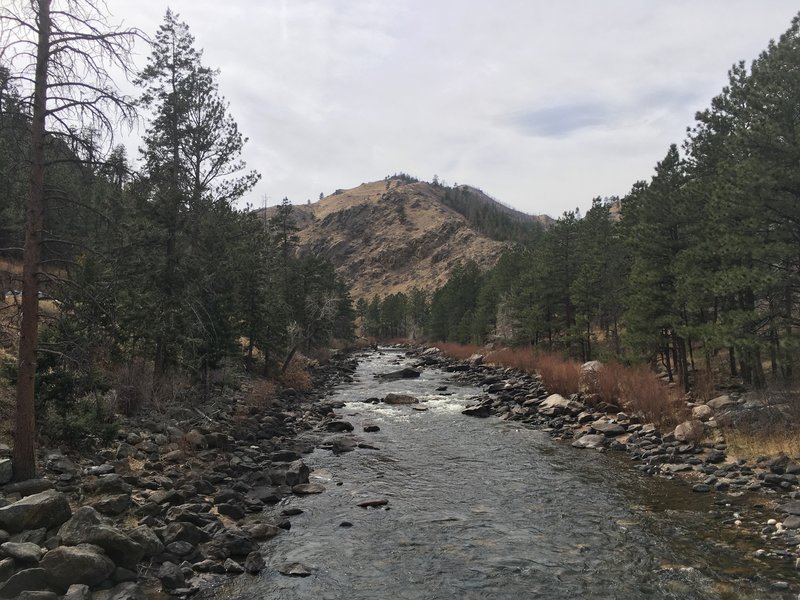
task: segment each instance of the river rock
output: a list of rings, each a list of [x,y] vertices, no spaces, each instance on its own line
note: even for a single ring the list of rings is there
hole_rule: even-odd
[[[782,505],[778,506],[778,510],[785,513],[792,515],[800,516],[800,500],[795,500]]]
[[[403,368],[403,369],[387,373],[381,374],[376,375],[377,378],[386,379],[394,379],[417,378],[421,376],[421,371],[416,370],[411,368]]]
[[[360,502],[357,504],[359,507],[366,508],[383,506],[389,503],[388,499],[382,498],[376,499],[371,499]]]
[[[59,590],[66,591],[72,583],[81,583],[91,586],[96,585],[108,578],[114,571],[115,567],[113,562],[106,556],[98,552],[88,545],[71,547],[62,546],[48,552],[40,562],[40,566],[45,572],[46,579],[50,585]]]
[[[252,538],[258,541],[266,541],[275,537],[281,532],[281,529],[274,525],[263,523],[244,526],[243,529],[252,536]]]
[[[85,584],[71,584],[63,598],[63,600],[91,600],[92,595],[89,587]]]
[[[144,556],[150,557],[160,555],[164,549],[164,545],[152,529],[146,525],[141,525],[127,532],[128,537],[141,546],[144,550]]]
[[[285,473],[285,479],[286,485],[292,486],[305,483],[308,483],[310,471],[309,467],[301,460],[296,460],[290,464]]]
[[[157,576],[166,590],[174,590],[180,588],[184,588],[186,584],[185,577],[179,566],[171,562],[168,561],[163,563],[159,569]]]
[[[0,545],[0,550],[7,556],[12,558],[19,563],[34,566],[38,565],[40,559],[41,559],[43,551],[38,545],[30,542],[17,543],[13,542],[7,542]]]
[[[114,494],[112,495],[106,495],[92,502],[91,506],[104,515],[115,516],[119,515],[129,508],[131,504],[131,497],[127,494]]]
[[[325,427],[327,431],[338,432],[346,432],[353,431],[354,427],[350,422],[343,420],[334,420],[327,423]]]
[[[715,411],[723,410],[732,406],[737,403],[727,395],[722,395],[708,401],[706,405]]]
[[[247,557],[245,561],[244,567],[247,572],[252,574],[256,574],[260,572],[264,569],[265,565],[265,561],[262,555],[259,551],[255,551],[250,553]]]
[[[607,437],[603,434],[587,434],[574,441],[571,445],[576,448],[587,449],[598,449],[603,447]]]
[[[76,546],[80,544],[92,544],[101,548],[112,559],[119,565],[132,570],[145,554],[145,548],[141,545],[120,531],[104,523],[101,517],[92,507],[85,506],[78,509],[70,520],[61,527],[59,534],[64,544],[68,546]]]
[[[147,600],[147,594],[135,582],[123,582],[108,590],[96,591],[92,596],[92,600]]]
[[[692,418],[696,420],[702,421],[706,421],[710,419],[713,415],[713,410],[710,406],[706,405],[697,405],[692,408]]]
[[[223,560],[232,556],[245,556],[258,549],[251,536],[244,531],[237,529],[226,529],[216,534],[212,540],[206,546],[206,554],[211,558]]]
[[[558,394],[552,394],[542,401],[538,408],[540,412],[548,416],[554,416],[569,413],[578,414],[585,409],[584,405],[576,401],[567,399]]]
[[[0,485],[3,485],[11,481],[13,475],[12,464],[11,459],[4,458],[0,460]]]
[[[18,493],[23,497],[28,496],[49,490],[54,487],[53,481],[46,479],[31,479],[23,481],[15,482],[6,485],[3,490],[7,495]]]
[[[48,529],[60,525],[69,519],[71,515],[71,511],[66,495],[52,490],[42,492],[25,497],[10,505],[0,508],[0,528],[4,529],[11,533],[15,533],[24,530],[44,527]]]
[[[601,433],[608,437],[614,437],[623,434],[627,431],[626,427],[618,423],[613,423],[606,421],[596,421],[589,426],[598,433]]]
[[[380,427],[376,424],[372,423],[365,423],[363,426],[363,431],[366,432],[375,432],[380,431]]]
[[[679,424],[676,427],[673,434],[675,439],[680,442],[697,441],[702,436],[704,428],[702,422],[698,420],[690,420]]]
[[[290,563],[282,565],[278,570],[281,574],[288,576],[299,577],[306,577],[311,575],[312,571],[307,567],[299,563]]]
[[[481,418],[488,418],[491,414],[491,405],[487,403],[482,403],[480,404],[466,407],[465,409],[461,411],[463,415]]]
[[[7,599],[18,599],[22,592],[27,590],[38,591],[44,591],[48,590],[48,584],[46,580],[46,571],[40,567],[21,570],[16,573],[0,586],[0,598]]]
[[[419,402],[418,399],[413,396],[405,394],[393,393],[388,393],[383,399],[382,401],[387,404],[394,405],[403,405],[416,404]]]
[[[318,483],[306,483],[292,486],[292,492],[299,495],[319,494],[325,491],[325,487]]]
[[[800,529],[800,516],[796,515],[790,515],[785,518],[784,519],[782,524],[785,529]]]

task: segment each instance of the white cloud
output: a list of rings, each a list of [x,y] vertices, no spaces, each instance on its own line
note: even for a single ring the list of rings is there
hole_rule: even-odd
[[[577,206],[588,207],[592,196],[625,194],[635,180],[648,178],[671,142],[680,143],[695,111],[704,108],[725,83],[727,70],[734,61],[752,59],[787,28],[797,8],[791,1],[707,0],[701,3],[682,0],[660,3],[631,0],[546,2],[542,1],[412,0],[389,2],[379,0],[175,0],[169,5],[188,23],[207,65],[221,69],[220,87],[249,142],[244,158],[264,175],[249,201],[258,205],[265,193],[274,203],[287,196],[296,203],[401,170],[428,179],[435,173],[448,182],[469,183],[522,210],[557,214]],[[112,14],[153,34],[167,7],[151,1],[109,0]]]

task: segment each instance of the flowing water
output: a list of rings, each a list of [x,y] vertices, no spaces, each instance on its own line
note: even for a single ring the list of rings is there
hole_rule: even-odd
[[[257,577],[243,576],[214,591],[212,597],[238,599],[301,599],[668,598],[796,598],[800,587],[791,564],[756,561],[752,556],[762,540],[723,521],[736,510],[754,512],[753,506],[729,507],[715,505],[713,496],[693,494],[686,484],[641,475],[623,455],[575,449],[540,432],[512,422],[466,417],[459,413],[478,389],[453,383],[449,374],[427,368],[418,380],[377,381],[373,375],[407,365],[396,350],[362,357],[355,382],[341,387],[332,398],[348,402],[338,414],[353,423],[357,437],[373,446],[338,456],[320,449],[304,459],[314,471],[311,480],[325,484],[326,491],[319,495],[291,498],[272,509],[276,516],[289,507],[305,511],[291,518],[292,529],[264,545],[267,568]],[[362,400],[392,392],[414,394],[428,410],[420,413],[409,406],[372,405]],[[300,563],[312,571],[309,577],[288,577],[278,572],[287,563]],[[359,508],[358,502],[379,498],[389,500],[385,508]],[[788,581],[792,591],[769,590],[776,580]],[[379,432],[363,433],[364,422],[378,424]],[[448,384],[447,393],[434,391]]]

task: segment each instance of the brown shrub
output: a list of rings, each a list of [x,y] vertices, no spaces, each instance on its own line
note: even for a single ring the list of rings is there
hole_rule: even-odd
[[[531,346],[525,347],[509,348],[507,347],[492,351],[486,357],[487,362],[495,365],[514,368],[532,373],[535,372],[535,357]]]
[[[577,361],[550,354],[543,354],[535,357],[534,361],[535,369],[540,375],[545,388],[551,393],[556,393],[566,396],[577,393],[581,374],[581,365]]]
[[[296,354],[292,359],[285,370],[280,377],[280,382],[285,386],[300,391],[308,391],[312,389],[313,383],[306,359],[300,355]]]
[[[685,420],[687,416],[687,409],[681,399],[671,397],[669,388],[663,384],[654,373],[644,366],[621,368],[618,374],[619,397],[625,408],[640,415],[646,420],[652,422],[660,427],[673,426]]]
[[[247,396],[247,402],[251,405],[257,408],[266,408],[270,406],[276,397],[276,386],[274,382],[266,379],[258,379],[252,382],[252,387]]]

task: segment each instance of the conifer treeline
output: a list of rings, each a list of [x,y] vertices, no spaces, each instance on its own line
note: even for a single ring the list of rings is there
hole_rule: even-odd
[[[758,387],[766,384],[768,372],[777,380],[791,381],[798,356],[800,313],[800,127],[800,18],[795,17],[789,30],[748,66],[741,62],[731,68],[728,84],[696,118],[680,151],[672,144],[649,182],[638,181],[623,199],[596,200],[583,219],[566,212],[540,240],[509,252],[492,271],[482,275],[474,265],[465,265],[429,300],[425,328],[434,339],[476,343],[497,339],[561,350],[581,359],[618,355],[633,360],[660,360],[673,376],[687,386],[691,368],[708,368],[714,357],[723,358],[729,372]]]
[[[217,72],[205,66],[188,28],[169,10],[152,43],[152,53],[135,83],[140,93],[137,105],[147,124],[142,144],[139,170],[134,170],[121,146],[103,158],[96,130],[76,131],[71,138],[47,135],[46,204],[43,249],[42,297],[47,300],[39,356],[38,402],[47,397],[46,376],[59,372],[62,398],[99,386],[118,366],[149,365],[155,386],[176,374],[202,380],[227,356],[267,359],[261,364],[279,369],[296,351],[327,343],[332,336],[351,338],[353,314],[348,291],[326,259],[315,255],[298,256],[290,203],[285,200],[269,222],[234,205],[258,180],[256,172],[246,170],[240,156],[245,141],[217,88]],[[14,83],[15,72],[0,65],[0,252],[5,271],[0,288],[7,302],[0,315],[6,325],[13,324],[18,285],[12,268],[21,258],[30,123],[29,104]],[[11,338],[0,341],[13,346]]]

